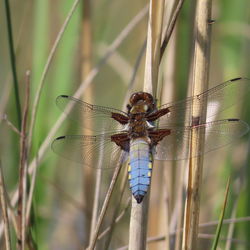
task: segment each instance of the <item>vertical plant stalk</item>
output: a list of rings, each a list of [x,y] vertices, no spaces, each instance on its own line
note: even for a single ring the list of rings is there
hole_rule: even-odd
[[[9,44],[9,48],[11,65],[12,72],[13,78],[15,95],[16,105],[17,115],[18,121],[18,125],[19,131],[21,128],[21,121],[22,123],[21,116],[22,116],[21,111],[21,107],[19,95],[19,91],[17,75],[16,66],[15,54],[14,51],[15,51],[14,47],[14,43],[13,39],[12,30],[11,16],[9,2],[8,0],[5,0],[6,17],[7,23],[7,27]]]
[[[160,48],[161,44],[162,30],[164,10],[164,0],[150,0],[149,16],[147,36],[146,59],[145,65],[144,82],[144,91],[153,94],[155,94],[158,81],[158,73],[160,62]]]
[[[156,91],[158,80],[158,76],[160,61],[160,51],[162,32],[162,27],[164,11],[164,0],[151,0],[150,2],[147,38],[146,57],[144,79],[144,84],[143,91],[150,93],[153,95],[157,92]],[[150,189],[147,195],[139,205],[132,196],[132,204],[130,220],[129,245],[129,250],[140,249],[146,249],[147,223],[149,199]]]
[[[197,249],[198,230],[200,202],[200,193],[202,177],[203,157],[201,156],[193,158],[193,155],[197,155],[196,151],[202,151],[204,146],[204,141],[205,137],[203,132],[199,133],[194,130],[191,134],[190,157],[188,179],[187,196],[185,206],[184,227],[182,248],[185,249],[192,250]],[[211,12],[212,0],[205,0],[203,1],[197,1],[196,6],[194,30],[194,51],[192,77],[191,77],[193,85],[193,96],[203,92],[207,89],[208,83],[209,69],[210,47],[211,26],[208,21],[211,20]],[[205,105],[198,110],[192,110],[193,125],[201,123],[205,121],[206,113],[206,109]]]
[[[29,70],[26,74],[27,78],[26,87],[26,94],[24,110],[21,129],[20,148],[20,156],[19,179],[19,184],[18,191],[19,189],[18,206],[18,249],[20,249],[25,250],[26,232],[26,204],[27,174],[27,158],[28,160],[27,151],[27,138],[26,134],[27,128],[27,123],[29,107],[30,89],[30,74]]]
[[[2,214],[3,219],[4,223],[4,232],[5,244],[6,250],[11,250],[11,245],[10,230],[8,214],[7,207],[7,203],[6,190],[5,186],[4,179],[1,162],[0,163],[0,199]]]
[[[81,69],[81,81],[84,81],[90,72],[92,68],[92,38],[91,15],[91,0],[84,0],[81,6],[82,10],[81,35],[81,41],[80,45],[81,55],[81,63],[80,61]],[[87,231],[84,235],[90,235],[90,239],[92,238],[97,219],[97,214],[98,204],[99,199],[93,199],[94,193],[90,191],[89,187],[93,186],[94,181],[93,177],[94,177],[92,168],[85,168],[85,166],[82,166],[83,182],[82,186],[83,204],[85,204],[87,208],[87,218],[91,218],[91,224],[90,220],[86,220],[84,227]],[[93,95],[93,86],[87,89],[82,95],[85,100],[87,96],[89,102],[92,103]],[[93,126],[91,119],[84,119],[84,114],[82,117],[82,122],[87,126],[82,126],[90,128]],[[97,176],[95,188],[100,187],[101,176],[100,169],[95,172]],[[89,131],[83,128],[83,134],[86,134],[88,132],[89,136],[93,134]],[[98,195],[99,191],[95,189],[95,195],[99,196]],[[97,202],[97,204],[93,205],[93,201]],[[97,210],[93,212],[93,206]],[[93,152],[89,152],[89,154],[93,154]]]

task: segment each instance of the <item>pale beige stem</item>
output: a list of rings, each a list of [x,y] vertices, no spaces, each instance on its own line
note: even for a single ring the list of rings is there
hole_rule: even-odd
[[[185,209],[184,228],[182,249],[193,250],[197,249],[198,228],[199,222],[200,194],[202,174],[203,158],[199,157],[194,158],[193,155],[197,155],[197,150],[201,151],[203,149],[204,139],[204,134],[193,130],[193,133],[190,135],[191,141],[188,181],[187,195]],[[212,0],[196,1],[196,7],[194,33],[194,51],[192,75],[193,91],[193,95],[199,94],[205,91],[208,85],[210,41],[210,27],[209,21],[211,18],[211,10]],[[193,121],[200,123],[205,121],[206,106],[205,106],[192,112]]]
[[[147,37],[146,59],[145,64],[144,83],[143,87],[143,91],[150,93],[155,96],[158,80],[158,76],[160,61],[160,51],[162,32],[162,28],[164,11],[165,1],[163,0],[151,0],[150,2],[149,15]],[[129,249],[132,250],[136,249],[141,250],[146,249],[147,222],[148,212],[149,197],[150,189],[147,195],[142,202],[143,203],[138,204],[132,196],[132,204],[130,221],[129,244]]]

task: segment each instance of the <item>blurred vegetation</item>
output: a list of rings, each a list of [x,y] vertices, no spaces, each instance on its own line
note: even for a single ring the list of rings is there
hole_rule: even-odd
[[[95,183],[89,184],[89,190],[83,190],[81,168],[77,164],[58,157],[48,147],[38,163],[35,191],[33,197],[33,210],[31,224],[32,237],[39,249],[79,249],[83,246],[87,247],[89,228],[84,227],[89,224],[91,211],[88,211],[88,204],[82,202],[83,193],[93,191]],[[12,0],[10,4],[20,101],[23,110],[25,99],[26,71],[31,70],[31,96],[29,120],[31,120],[31,112],[38,87],[49,53],[74,1],[70,0],[50,1],[46,0],[24,1]],[[225,218],[243,218],[250,215],[249,191],[250,187],[250,157],[248,136],[230,146],[209,154],[204,157],[204,166],[201,209],[201,223],[219,220],[227,179],[231,174],[231,184]],[[39,103],[28,162],[31,163],[38,155],[39,149],[61,113],[55,105],[55,98],[61,94],[73,95],[81,83],[81,45],[81,28],[84,3],[80,2],[69,23],[62,37],[46,76]],[[213,25],[211,51],[210,88],[228,79],[241,76],[250,77],[248,66],[250,55],[249,37],[250,1],[221,0],[213,3],[213,17],[215,21]],[[147,20],[145,16],[126,38],[110,58],[100,67],[97,75],[85,91],[92,89],[93,96],[85,96],[85,101],[121,109],[138,55],[146,38]],[[91,1],[92,53],[92,67],[98,64],[105,53],[107,48],[130,21],[147,3],[147,1],[100,1]],[[164,62],[161,68],[162,73],[161,84],[173,94],[168,101],[185,98],[188,84],[191,57],[193,14],[193,1],[186,1],[181,11],[175,31],[174,46],[169,47],[165,54],[174,49],[174,61]],[[0,117],[7,115],[7,119],[18,128],[18,121],[10,59],[6,15],[4,4],[2,0],[0,6],[1,35],[0,60]],[[7,192],[11,200],[18,184],[18,174],[20,147],[20,136],[12,130],[5,120],[1,120],[0,133],[0,158],[3,169]],[[249,239],[250,223],[245,219],[234,224],[231,235],[229,231],[229,224],[223,224],[219,245],[221,249],[249,249]],[[153,182],[163,183],[161,187],[152,192],[150,209],[149,236],[161,236],[167,233],[160,228],[167,220],[161,219],[159,211],[165,207],[155,198],[154,193],[164,193],[164,179],[155,173]],[[179,167],[177,161],[174,172],[169,165],[172,181],[168,183],[169,223],[170,233],[176,230],[174,224],[175,208],[178,173],[183,166]],[[128,245],[128,208],[127,213],[114,229],[109,250]],[[250,103],[248,97],[229,112],[229,116],[243,119],[250,124]],[[210,249],[216,229],[216,225],[201,228],[200,249]],[[131,92],[140,90],[143,82],[144,63],[142,60]],[[69,121],[64,121],[54,137],[65,134],[71,134],[75,126]],[[174,66],[174,81],[167,82],[163,72]],[[161,243],[150,243],[150,249],[163,249]],[[108,179],[102,181],[106,189],[109,182],[111,172],[104,172]],[[16,238],[12,226],[11,231],[13,248],[15,246]],[[113,212],[109,212],[103,228],[109,225],[109,215]],[[230,247],[225,238],[233,239]],[[112,206],[120,192],[116,192]]]

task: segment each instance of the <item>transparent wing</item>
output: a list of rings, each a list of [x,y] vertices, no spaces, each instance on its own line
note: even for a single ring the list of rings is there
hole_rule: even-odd
[[[61,95],[56,98],[56,103],[59,108],[71,119],[75,121],[80,121],[81,125],[86,128],[93,131],[112,131],[116,130],[121,131],[124,127],[124,126],[111,117],[115,114],[118,114],[118,116],[127,118],[126,113],[117,109],[106,107],[94,105],[87,103],[70,96],[65,95]]]
[[[194,111],[198,109],[202,106],[206,106],[207,112],[207,118],[215,116],[219,112],[221,112],[235,104],[236,101],[242,99],[249,94],[250,90],[250,79],[244,78],[236,78],[225,82],[198,95],[190,97],[184,100],[177,102],[168,103],[163,105],[158,108],[160,109],[167,108],[170,112],[158,119],[158,127],[161,128],[173,125],[175,124],[181,126],[185,125],[186,126],[191,125],[192,118],[191,114],[192,110],[192,104]]]
[[[154,158],[158,160],[177,160],[186,159],[190,157],[190,151],[191,136],[192,132],[196,132],[203,133],[205,137],[204,148],[204,152],[200,148],[193,157],[196,157],[204,153],[204,154],[229,144],[231,143],[245,134],[249,131],[249,125],[243,121],[236,119],[227,119],[225,120],[221,120],[199,125],[193,127],[189,126],[181,128],[175,128],[171,129],[171,134],[167,136],[156,146],[156,150]],[[193,142],[199,147],[199,140]]]
[[[83,164],[93,168],[116,168],[118,160],[120,160],[122,150],[115,143],[111,141],[111,133],[105,133],[107,134],[96,135],[98,136],[74,135],[68,135],[59,137],[54,140],[51,147],[54,152],[59,155],[69,160],[75,161],[75,162]]]

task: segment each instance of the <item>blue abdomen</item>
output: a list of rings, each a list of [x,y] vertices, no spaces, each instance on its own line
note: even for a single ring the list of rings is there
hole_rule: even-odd
[[[128,172],[129,172],[129,178],[130,188],[132,192],[133,196],[134,196],[138,203],[140,203],[147,192],[150,184],[152,169],[152,157],[149,145],[143,138],[136,138],[138,139],[131,140],[130,145],[129,162],[130,160]]]

